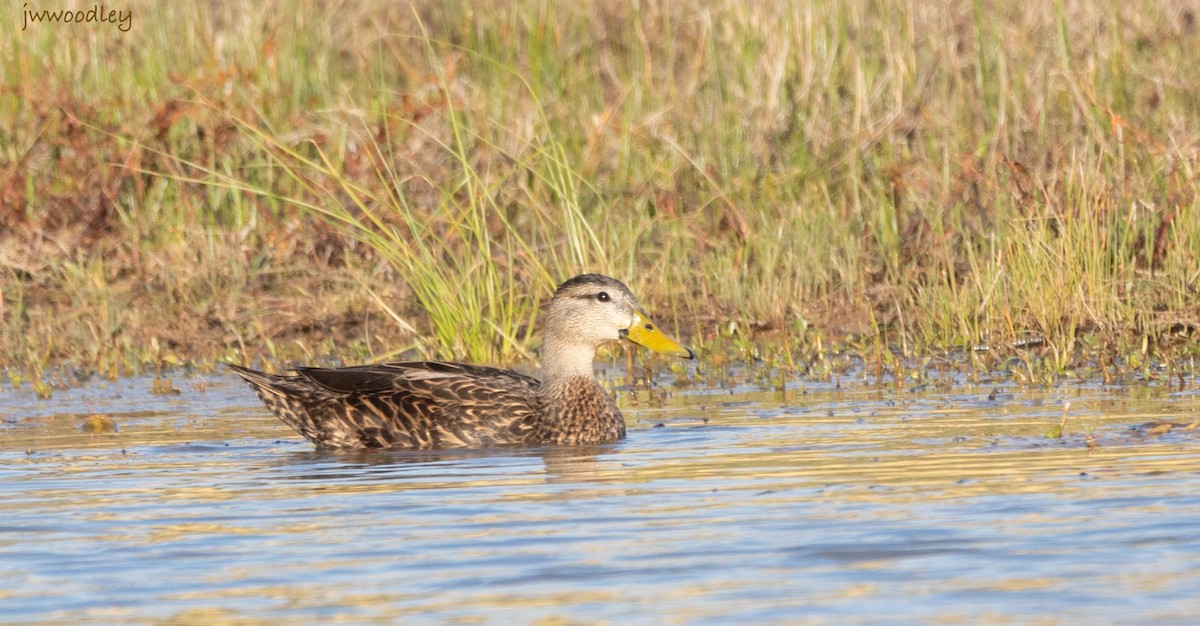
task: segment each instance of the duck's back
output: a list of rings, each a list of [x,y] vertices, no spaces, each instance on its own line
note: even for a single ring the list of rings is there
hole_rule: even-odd
[[[390,363],[333,369],[297,367],[295,376],[269,375],[239,367],[232,368],[249,382],[271,411],[305,437],[321,448],[401,448],[424,449],[539,444],[544,439],[538,408],[539,380],[503,369],[454,363],[425,361],[421,362]]]

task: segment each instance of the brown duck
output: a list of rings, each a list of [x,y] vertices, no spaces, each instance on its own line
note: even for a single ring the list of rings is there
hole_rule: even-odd
[[[598,345],[623,338],[658,352],[691,359],[695,354],[654,327],[626,286],[613,278],[585,273],[559,285],[545,315],[542,380],[492,367],[435,361],[388,363],[340,368],[295,368],[295,375],[272,375],[233,365],[229,366],[248,382],[274,414],[319,448],[346,449],[393,448],[425,449],[525,445],[589,445],[613,442],[626,436],[624,419],[610,395],[595,380],[592,364]]]

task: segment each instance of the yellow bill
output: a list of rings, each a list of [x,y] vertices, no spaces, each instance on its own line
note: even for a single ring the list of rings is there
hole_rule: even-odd
[[[630,327],[622,333],[625,338],[637,344],[656,352],[691,359],[695,359],[695,353],[690,349],[682,345],[661,331],[649,321],[645,313],[640,310],[635,310],[634,319]]]

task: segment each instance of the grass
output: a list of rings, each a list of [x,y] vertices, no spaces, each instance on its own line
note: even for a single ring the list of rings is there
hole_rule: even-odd
[[[557,282],[584,270],[626,279],[661,322],[705,349],[709,363],[748,359],[816,376],[835,377],[839,355],[854,354],[877,378],[917,384],[947,368],[997,372],[1039,385],[1071,376],[1109,381],[1194,379],[1200,309],[1200,215],[1196,199],[1200,108],[1197,15],[1175,3],[1059,2],[1031,7],[979,0],[965,7],[899,2],[485,3],[469,7],[429,1],[407,6],[349,0],[331,5],[273,5],[252,12],[232,3],[179,6],[134,2],[130,33],[100,24],[23,24],[19,8],[0,9],[5,55],[0,123],[0,363],[14,383],[45,379],[49,370],[115,376],[220,360],[362,360],[422,356],[504,363],[531,358],[538,310]]]

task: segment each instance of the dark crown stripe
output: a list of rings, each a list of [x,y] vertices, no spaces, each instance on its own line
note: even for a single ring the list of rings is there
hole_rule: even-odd
[[[557,289],[555,293],[556,296],[565,292],[585,286],[605,287],[612,288],[621,286],[621,284],[614,279],[598,274],[582,274],[563,282]]]

